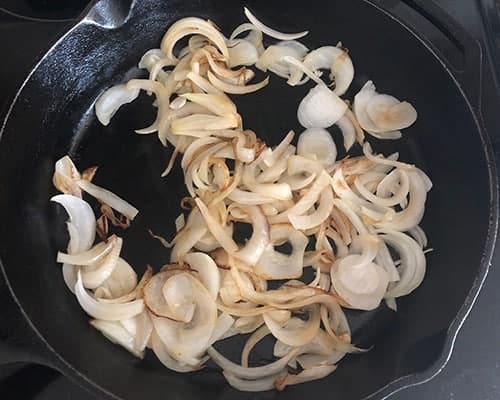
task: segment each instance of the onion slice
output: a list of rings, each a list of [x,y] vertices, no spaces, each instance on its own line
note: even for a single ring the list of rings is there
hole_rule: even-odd
[[[109,124],[111,119],[122,105],[133,102],[139,95],[139,89],[130,89],[124,84],[119,84],[108,89],[100,95],[96,102],[95,107],[96,116],[101,124],[105,126]]]
[[[305,31],[297,33],[283,33],[273,29],[265,25],[254,16],[248,8],[244,7],[244,11],[245,15],[248,19],[254,26],[265,34],[273,38],[280,40],[293,40],[301,38],[307,35],[309,31]]]
[[[322,84],[318,84],[302,99],[297,112],[298,119],[301,125],[306,128],[328,128],[340,120],[345,113],[348,107],[346,103],[332,91]]]
[[[141,313],[144,309],[144,302],[141,300],[137,300],[126,303],[120,304],[101,303],[90,295],[83,286],[83,284],[80,272],[78,272],[77,282],[75,286],[75,293],[78,301],[83,310],[92,317],[96,319],[108,321],[119,321],[133,317]]]

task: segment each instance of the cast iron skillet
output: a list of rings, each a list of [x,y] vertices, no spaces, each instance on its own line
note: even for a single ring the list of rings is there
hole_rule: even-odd
[[[115,399],[183,398],[230,399],[304,399],[308,394],[353,400],[370,397],[380,399],[404,387],[427,381],[440,371],[449,359],[455,337],[473,303],[486,276],[496,238],[498,202],[496,172],[489,139],[482,126],[480,113],[482,53],[478,44],[431,2],[386,0],[285,1],[145,0],[102,0],[89,9],[84,18],[45,55],[21,87],[2,128],[0,147],[0,249],[2,280],[2,346],[9,345],[10,357],[5,361],[22,360],[42,363],[55,368],[96,394]],[[183,375],[167,371],[151,355],[141,362],[109,342],[87,324],[88,319],[64,285],[59,267],[55,262],[56,251],[65,245],[64,212],[48,201],[55,192],[51,183],[54,161],[68,152],[82,169],[95,164],[100,167],[96,180],[139,207],[141,212],[133,228],[125,233],[124,257],[141,273],[147,262],[158,267],[169,258],[160,245],[148,237],[146,227],[170,237],[184,185],[179,170],[163,181],[158,175],[170,155],[153,136],[135,136],[131,130],[147,125],[154,116],[147,96],[118,113],[109,127],[103,128],[94,117],[93,104],[97,96],[110,85],[141,74],[135,65],[144,50],[157,46],[166,28],[179,17],[195,15],[215,20],[225,33],[243,21],[242,6],[247,5],[273,27],[287,31],[311,29],[304,42],[312,48],[341,41],[351,50],[357,73],[350,96],[370,77],[381,90],[411,101],[419,111],[419,120],[396,144],[372,141],[378,152],[400,150],[402,159],[417,163],[431,176],[434,183],[423,224],[435,251],[428,255],[428,274],[420,289],[400,301],[397,315],[383,307],[372,313],[350,313],[356,344],[375,347],[365,355],[347,357],[335,374],[324,380],[287,389],[285,393],[241,394],[228,387],[219,372],[211,366],[198,373]],[[296,122],[296,106],[309,87],[290,88],[280,79],[272,76],[269,87],[254,95],[236,99],[247,124],[273,144],[290,128],[300,130]],[[230,346],[229,355],[236,357],[237,347]]]

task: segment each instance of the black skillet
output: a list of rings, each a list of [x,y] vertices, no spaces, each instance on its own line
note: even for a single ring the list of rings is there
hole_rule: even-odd
[[[457,333],[472,306],[486,276],[496,238],[498,206],[496,169],[488,136],[483,127],[481,112],[483,56],[481,47],[432,2],[411,0],[251,1],[101,0],[88,9],[83,18],[46,54],[25,81],[12,104],[0,135],[0,302],[0,340],[10,355],[2,361],[32,361],[53,367],[100,397],[120,399],[275,399],[302,399],[310,395],[348,400],[381,399],[405,387],[427,381],[437,374],[449,359]],[[431,176],[434,183],[423,224],[434,251],[428,255],[428,273],[422,287],[400,302],[397,315],[383,307],[373,313],[350,313],[356,344],[376,346],[367,354],[347,357],[335,374],[324,380],[287,389],[284,393],[241,394],[228,387],[219,372],[211,366],[194,374],[182,375],[166,370],[151,355],[141,362],[103,338],[87,324],[88,319],[64,285],[54,254],[65,245],[64,211],[48,202],[52,194],[51,176],[55,160],[68,152],[82,169],[95,164],[100,167],[96,180],[141,208],[140,218],[126,234],[124,256],[140,273],[148,262],[158,267],[169,258],[159,244],[148,238],[147,227],[169,237],[184,187],[179,170],[163,181],[158,175],[170,155],[153,136],[136,136],[131,130],[147,125],[154,116],[147,96],[121,110],[106,129],[94,117],[93,104],[97,96],[110,85],[141,74],[135,64],[145,50],[157,46],[166,28],[177,18],[194,15],[212,19],[227,33],[244,20],[242,10],[244,4],[272,26],[285,31],[311,30],[303,42],[311,48],[340,41],[351,50],[357,75],[350,96],[370,77],[381,90],[411,101],[419,112],[419,121],[396,143],[372,142],[378,151],[400,151],[402,159],[417,163]],[[272,77],[270,86],[256,94],[236,99],[246,124],[273,144],[290,128],[297,129],[296,106],[309,87],[289,88],[280,78]],[[236,347],[228,352],[236,357]]]

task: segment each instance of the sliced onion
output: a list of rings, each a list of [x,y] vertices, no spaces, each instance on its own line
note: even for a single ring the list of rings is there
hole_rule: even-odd
[[[68,250],[70,253],[78,253],[90,249],[95,239],[95,217],[92,209],[87,202],[75,196],[63,194],[61,195],[52,196],[51,201],[58,203],[64,207],[69,217],[68,223],[71,223],[75,230],[73,235],[70,234],[70,239],[68,245]]]
[[[267,312],[263,314],[264,321],[274,337],[286,344],[291,346],[298,347],[306,344],[312,340],[316,336],[320,326],[320,318],[319,305],[309,307],[309,319],[305,321],[295,317],[288,320],[285,324],[281,324],[273,319]]]
[[[261,256],[269,242],[269,227],[265,216],[259,206],[247,206],[246,209],[252,225],[253,232],[251,237],[244,247],[235,253],[234,257],[239,259],[249,265],[255,265]]]
[[[256,367],[250,367],[246,368],[234,363],[225,357],[213,347],[209,347],[207,350],[208,354],[215,363],[224,370],[229,371],[236,377],[248,379],[258,379],[275,374],[283,370],[291,359],[295,357],[299,353],[298,349],[292,351],[288,354],[280,359],[264,366]]]
[[[107,126],[111,119],[122,105],[133,102],[139,95],[139,89],[128,89],[125,84],[119,84],[108,89],[100,95],[96,102],[95,107],[96,116],[103,126]]]
[[[351,149],[353,145],[356,140],[356,134],[357,134],[355,126],[351,120],[345,115],[337,121],[336,124],[338,126],[342,133],[344,141],[344,147],[347,153]]]
[[[173,50],[176,43],[185,36],[194,34],[206,36],[216,46],[227,59],[229,55],[224,36],[209,22],[195,17],[189,17],[187,18],[183,18],[172,24],[163,37],[161,43],[161,49],[167,58],[174,60],[176,59],[173,54]]]
[[[189,324],[185,324],[168,319],[153,316],[153,323],[157,333],[166,347],[168,352],[177,360],[192,365],[194,360],[198,358],[204,352],[208,345],[217,320],[217,308],[208,291],[196,278],[190,277],[193,288],[194,299],[196,306],[195,312],[193,318]]]
[[[317,86],[310,90],[308,94],[303,98],[299,106],[297,114],[300,124],[306,128],[328,128],[337,122],[345,113],[348,107],[344,101],[324,85],[317,84]]]
[[[192,269],[198,272],[200,280],[206,288],[214,300],[216,300],[220,289],[220,274],[216,264],[211,257],[203,253],[196,252],[198,253],[190,253],[185,256],[184,260],[190,267]]]
[[[204,107],[212,112],[217,115],[222,116],[229,114],[237,114],[237,110],[235,104],[226,96],[219,95],[215,94],[195,93],[187,93],[180,96],[201,106]]]
[[[295,229],[304,230],[314,228],[320,225],[327,220],[330,215],[333,208],[333,200],[334,198],[332,190],[330,187],[326,187],[321,193],[318,202],[318,207],[310,214],[301,215],[297,215],[292,213],[287,216],[290,222]]]
[[[400,102],[392,96],[378,94],[372,81],[368,81],[361,90],[355,97],[354,106],[354,110],[357,118],[362,128],[369,133],[376,137],[383,139],[397,139],[401,137],[399,130],[409,127],[416,121],[417,114],[412,105],[406,102]]]
[[[265,34],[273,38],[281,40],[291,40],[298,39],[307,35],[309,31],[305,31],[297,33],[283,33],[275,30],[265,25],[260,21],[252,14],[248,8],[244,7],[244,11],[245,15],[248,19],[254,26]]]
[[[268,47],[260,56],[255,66],[263,72],[270,71],[283,78],[292,80],[301,70],[296,65],[292,65],[293,60],[299,61],[303,59],[308,50],[307,47],[300,43],[295,41],[285,41]]]
[[[83,286],[80,272],[78,272],[78,278],[75,287],[75,293],[79,303],[83,310],[92,317],[96,319],[108,321],[119,321],[133,317],[141,313],[144,309],[144,302],[141,300],[137,300],[127,303],[119,304],[101,303],[90,295]]]
[[[425,275],[426,267],[426,261],[424,253],[418,243],[413,239],[407,235],[400,232],[388,231],[382,237],[387,244],[398,252],[401,259],[401,264],[398,270],[401,277],[399,281],[391,284],[386,295],[388,297],[399,297],[407,295],[417,288],[421,283]]]
[[[397,212],[391,221],[376,224],[377,228],[388,230],[406,231],[418,225],[422,219],[425,209],[426,196],[427,197],[425,184],[418,172],[414,171],[408,171],[408,176],[410,180],[409,197],[408,205],[404,210]]]
[[[297,147],[297,155],[314,160],[325,166],[331,165],[336,161],[337,153],[337,148],[330,133],[326,130],[321,128],[308,128],[299,137]]]
[[[134,336],[135,346],[136,350],[143,352],[149,344],[153,330],[153,325],[150,317],[148,312],[145,311],[140,314],[130,319],[123,320],[120,322],[127,331]]]
[[[155,331],[153,331],[151,338],[151,342],[153,351],[163,365],[165,365],[169,369],[181,373],[191,372],[196,370],[196,367],[195,367],[181,363],[170,356],[165,346]]]
[[[208,228],[212,234],[218,241],[223,248],[230,254],[232,254],[238,251],[238,246],[234,241],[231,236],[229,236],[222,226],[214,217],[210,212],[205,204],[198,198],[195,201],[195,202],[200,212],[203,217]]]
[[[253,84],[239,85],[234,84],[225,82],[219,78],[209,71],[208,72],[208,76],[210,83],[220,90],[226,93],[233,94],[245,94],[255,92],[266,86],[269,82],[269,77],[267,77],[261,81],[257,83]]]
[[[112,274],[117,265],[122,247],[123,241],[122,239],[114,235],[107,240],[112,243],[112,247],[108,253],[101,261],[96,264],[85,266],[80,270],[84,287],[91,289],[95,289],[102,285]]]
[[[66,155],[60,159],[55,163],[55,169],[53,177],[53,183],[56,188],[63,193],[72,195],[77,197],[81,197],[81,190],[77,184],[77,182],[81,177],[80,173],[69,156]]]
[[[330,77],[335,83],[335,93],[340,96],[346,92],[353,80],[354,76],[354,68],[351,60],[347,52],[340,47],[328,46],[324,46],[310,52],[305,58],[304,63],[307,67],[314,70],[323,69],[330,69],[331,72]]]
[[[270,238],[271,242],[267,245],[262,255],[255,266],[255,271],[258,275],[267,279],[292,279],[299,278],[302,274],[304,252],[307,245],[308,241],[306,236],[289,225],[285,224],[272,225],[270,231]],[[275,250],[274,246],[285,240],[289,241],[292,247],[291,255],[284,254]]]
[[[297,202],[294,206],[279,214],[268,219],[271,224],[279,223],[288,222],[288,215],[302,215],[309,210],[317,201],[321,193],[330,182],[330,176],[324,171],[322,171],[306,194],[301,198]]]
[[[243,348],[241,358],[241,365],[244,367],[248,367],[249,362],[248,361],[251,350],[264,338],[271,333],[265,324],[255,331],[250,336],[246,342]]]
[[[224,370],[223,374],[229,384],[234,388],[241,391],[248,392],[258,392],[269,391],[275,389],[275,381],[281,377],[287,375],[287,372],[284,370],[276,374],[271,375],[263,378],[252,380],[243,379],[236,376],[230,371]]]
[[[69,218],[67,224],[68,232],[70,237],[67,248],[68,254],[76,254],[90,249],[95,239],[96,226],[94,213],[88,204],[77,196],[63,194],[63,195],[52,196],[51,200],[62,205],[68,214]],[[68,288],[73,292],[77,278],[77,267],[72,264],[64,263],[62,268],[64,280]]]
[[[216,342],[223,339],[228,337],[228,334],[233,325],[235,321],[233,317],[226,313],[221,313],[217,319],[216,324],[209,341],[210,346]]]
[[[244,39],[235,39],[237,40],[232,40],[228,43],[229,61],[228,66],[231,68],[243,65],[244,66],[249,66],[254,65],[257,61],[259,57],[259,53],[255,45],[249,41]]]
[[[113,321],[97,320],[91,320],[90,323],[94,328],[98,330],[108,339],[112,342],[117,344],[123,347],[135,356],[142,359],[144,356],[144,352],[137,349],[136,344],[134,337],[131,333],[126,330],[120,322]]]
[[[85,180],[79,180],[78,184],[82,190],[88,193],[94,197],[101,202],[108,205],[112,208],[131,220],[133,220],[139,211],[134,207],[130,204],[113,193],[92,183]]]
[[[277,390],[284,390],[286,386],[288,386],[307,382],[324,378],[332,373],[336,370],[337,366],[335,365],[324,365],[320,366],[316,366],[309,369],[305,369],[297,374],[289,374],[277,378],[274,384]]]
[[[115,245],[116,241],[116,236],[107,242],[102,242],[97,244],[90,249],[76,254],[66,254],[59,251],[57,257],[57,262],[70,264],[77,265],[89,265],[97,263],[101,260],[112,250]]]
[[[337,261],[331,270],[331,276],[332,284],[336,291],[351,307],[362,310],[372,310],[377,308],[383,298],[387,288],[389,280],[387,273],[383,268],[372,262],[378,252],[378,240],[374,240],[371,236],[365,236],[360,237],[363,254],[360,255],[352,254]]]
[[[170,278],[183,271],[180,269],[168,269],[170,270],[165,270],[153,276],[145,286],[143,292],[144,303],[150,312],[157,316],[169,318],[175,320],[178,318],[172,311],[163,292],[164,287]],[[189,285],[191,285],[191,280],[189,280]]]
[[[191,282],[191,277],[187,274],[181,272],[170,277],[165,283],[162,288],[162,294],[174,319],[183,322],[188,323],[192,320],[195,310],[193,288]]]
[[[143,69],[147,69],[149,72],[157,62],[165,57],[165,54],[158,48],[154,48],[145,52],[141,58],[138,64],[138,68]]]

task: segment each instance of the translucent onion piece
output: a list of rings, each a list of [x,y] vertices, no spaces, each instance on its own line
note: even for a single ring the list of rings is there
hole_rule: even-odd
[[[426,261],[424,253],[418,243],[413,239],[404,233],[391,231],[387,231],[382,237],[387,244],[398,252],[401,260],[401,264],[398,268],[401,277],[399,281],[391,284],[386,295],[388,297],[399,297],[407,295],[417,288],[421,283],[425,275],[426,267]]]
[[[171,262],[177,262],[182,261],[186,254],[191,251],[191,249],[197,245],[207,233],[208,229],[200,212],[196,209],[189,215],[187,223],[183,230],[180,231],[176,237],[175,244],[171,253]]]
[[[172,24],[165,34],[162,39],[160,48],[167,58],[175,60],[175,56],[173,54],[173,50],[176,43],[185,36],[194,34],[206,36],[221,52],[228,60],[229,55],[224,36],[209,22],[195,17],[189,17],[187,18],[183,18]]]
[[[273,149],[266,154],[265,152],[261,153],[263,154],[262,160],[267,167],[271,167],[276,164],[286,151],[289,147],[295,135],[294,131],[290,130],[280,143]]]
[[[52,197],[51,200],[62,205],[68,214],[69,218],[67,225],[69,236],[70,237],[67,248],[68,254],[77,254],[90,249],[95,239],[96,226],[94,213],[88,204],[77,196],[63,194]],[[77,267],[72,264],[64,263],[62,268],[64,280],[68,288],[73,292],[77,278]]]
[[[351,254],[337,261],[331,270],[331,276],[332,284],[336,291],[351,307],[362,310],[372,310],[377,308],[383,298],[387,288],[389,280],[388,274],[383,268],[372,262],[378,252],[379,246],[379,241],[370,236],[366,235],[359,238],[362,251],[362,255]]]
[[[155,331],[152,331],[151,342],[153,351],[163,365],[165,365],[169,369],[181,373],[191,372],[196,370],[198,368],[181,363],[170,356],[165,346]]]
[[[120,322],[113,321],[97,320],[91,320],[90,323],[94,328],[98,330],[108,339],[112,342],[121,346],[127,350],[135,356],[142,359],[144,356],[143,350],[138,350],[135,342],[134,337],[130,332],[126,330]]]
[[[299,353],[299,349],[294,350],[280,359],[264,366],[256,367],[250,367],[246,368],[234,363],[225,357],[213,347],[209,347],[207,350],[208,354],[215,363],[224,370],[228,371],[236,377],[248,379],[257,379],[269,376],[277,373],[283,370],[291,359],[295,357]]]
[[[383,139],[396,139],[402,136],[399,130],[409,127],[417,120],[417,114],[412,105],[406,102],[400,102],[392,96],[378,94],[372,81],[368,81],[361,90],[355,97],[354,106],[354,111],[361,126],[364,130],[376,137]]]
[[[320,326],[320,318],[319,305],[308,307],[309,315],[309,319],[305,321],[295,317],[292,318],[283,324],[276,321],[267,313],[263,314],[264,321],[274,337],[286,344],[291,346],[298,347],[304,345],[312,340],[316,336]]]
[[[307,382],[324,378],[332,373],[336,370],[337,366],[335,365],[325,365],[321,366],[316,366],[309,369],[305,369],[297,374],[289,374],[277,378],[274,385],[277,390],[284,390],[286,386],[288,386]]]
[[[298,139],[297,150],[297,155],[316,161],[325,166],[331,165],[336,161],[337,153],[337,148],[330,133],[326,130],[321,128],[310,128],[302,132]]]
[[[223,339],[228,337],[228,333],[232,327],[235,321],[233,317],[226,313],[221,313],[217,319],[216,324],[212,333],[209,343],[210,346],[216,342]]]
[[[339,47],[329,46],[324,46],[310,52],[304,59],[305,66],[313,70],[324,69],[330,69],[331,72],[330,77],[335,83],[335,88],[334,92],[341,97],[348,89],[354,78],[354,68],[351,60],[347,52],[343,49]]]
[[[150,341],[153,330],[153,325],[150,317],[149,316],[149,312],[145,311],[140,314],[130,319],[123,320],[120,322],[125,329],[132,335],[134,336],[135,348],[139,351],[144,351],[148,345]]]
[[[157,62],[165,57],[165,55],[161,50],[157,48],[153,48],[153,49],[148,50],[141,58],[138,64],[138,68],[143,69],[147,69],[149,72]]]
[[[81,177],[80,173],[69,156],[66,155],[60,159],[55,163],[55,169],[53,177],[53,183],[56,188],[63,193],[73,195],[77,197],[81,197],[81,190],[77,184],[77,182]]]
[[[191,279],[189,275],[183,273],[179,273],[172,276],[166,281],[162,288],[162,293],[169,308],[175,320],[187,323],[191,321],[193,317],[195,309],[193,290],[191,283]]]
[[[302,277],[304,252],[308,242],[307,237],[303,234],[287,224],[281,224],[277,225],[272,225],[270,231],[270,242],[266,247],[262,255],[255,266],[255,273],[266,279],[293,279]],[[277,251],[274,246],[284,241],[288,241],[292,247],[290,256]]]
[[[84,288],[95,289],[104,283],[112,274],[117,264],[122,247],[123,241],[122,239],[114,235],[107,240],[113,244],[111,249],[101,261],[95,264],[86,266],[80,269]]]
[[[250,265],[255,265],[261,256],[269,242],[269,227],[265,216],[259,206],[247,206],[246,209],[252,225],[253,230],[252,235],[244,247],[235,253],[234,252],[234,257]]]
[[[259,53],[255,45],[249,41],[244,39],[237,39],[235,40],[231,40],[228,44],[229,59],[228,66],[231,68],[239,66],[249,66],[254,65],[257,61],[259,57]]]
[[[219,292],[221,277],[217,266],[211,257],[203,253],[196,252],[187,254],[184,258],[184,262],[188,264],[190,268],[198,272],[200,281],[208,291],[213,299],[216,300]]]
[[[102,242],[97,244],[90,249],[76,254],[66,254],[59,251],[57,257],[57,262],[64,263],[76,265],[89,265],[94,264],[102,260],[112,249],[115,245],[116,241],[116,236],[106,242]]]
[[[94,197],[101,202],[108,205],[112,208],[131,220],[133,220],[139,211],[134,207],[130,204],[113,193],[105,189],[85,180],[79,180],[78,183],[81,189]]]
[[[313,228],[318,226],[325,222],[330,215],[332,211],[333,207],[333,200],[334,198],[332,189],[330,187],[326,187],[321,193],[318,201],[318,205],[316,209],[310,214],[299,215],[291,214],[287,215],[290,222],[295,229],[305,230]]]
[[[83,286],[81,275],[78,271],[78,278],[75,287],[75,293],[78,301],[83,310],[92,317],[96,319],[108,321],[119,321],[133,317],[141,313],[144,309],[144,302],[141,300],[137,300],[126,303],[119,304],[105,303],[101,303],[90,295]]]
[[[251,334],[246,342],[243,348],[241,358],[241,365],[244,367],[248,367],[249,361],[249,356],[252,349],[265,337],[270,334],[269,330],[266,326],[262,326]]]
[[[237,114],[237,110],[235,104],[226,96],[219,95],[215,94],[195,93],[187,93],[180,96],[184,98],[206,108],[215,114],[221,116],[228,114]]]
[[[245,15],[248,19],[254,26],[265,34],[273,38],[280,40],[292,40],[301,38],[307,35],[309,31],[305,31],[297,33],[283,33],[275,30],[265,25],[260,21],[252,14],[248,8],[244,7],[244,11]]]
[[[215,75],[208,70],[208,76],[210,83],[220,90],[226,93],[233,94],[245,94],[255,92],[261,89],[266,86],[269,82],[269,77],[267,77],[261,81],[257,83],[253,84],[239,85],[228,83],[220,79]]]
[[[63,206],[69,217],[68,223],[70,223],[75,229],[73,236],[70,231],[70,239],[68,245],[68,250],[70,254],[77,253],[90,249],[95,239],[95,217],[92,209],[87,202],[73,195],[62,194],[51,197],[51,201],[55,202]]]
[[[408,231],[408,232],[420,246],[423,249],[427,247],[428,243],[427,237],[424,231],[420,226],[416,226]]]
[[[288,222],[288,215],[301,215],[307,212],[317,202],[320,195],[326,186],[330,184],[330,176],[324,171],[322,171],[305,195],[298,200],[295,205],[289,208],[283,212],[275,216],[273,216],[268,219],[271,224]]]
[[[356,140],[356,134],[357,134],[355,126],[351,120],[345,115],[337,121],[336,125],[338,126],[342,133],[344,141],[344,147],[347,153],[351,149]]]
[[[215,304],[206,288],[196,279],[187,274],[184,275],[190,279],[193,286],[193,290],[194,300],[196,307],[193,318],[188,325],[165,318],[153,317],[153,323],[157,333],[166,347],[168,352],[177,360],[192,365],[194,360],[204,353],[208,345],[217,320],[217,309]]]
[[[241,391],[248,392],[256,392],[269,391],[275,389],[275,381],[279,378],[287,375],[287,372],[284,370],[276,374],[266,377],[258,379],[252,380],[243,379],[238,377],[234,375],[230,371],[224,370],[223,374],[229,384],[234,388]]]
[[[254,65],[263,72],[270,71],[283,78],[288,79],[297,74],[297,71],[302,71],[290,63],[291,59],[299,61],[303,59],[308,50],[306,46],[298,42],[292,41],[285,41],[268,47],[260,56],[258,60]],[[286,60],[288,56],[290,58],[288,62]]]
[[[383,222],[376,224],[376,227],[381,229],[388,230],[406,231],[418,225],[422,220],[425,209],[425,204],[427,196],[425,184],[418,172],[414,171],[408,171],[407,173],[410,180],[409,197],[408,205],[404,210],[397,212],[390,222]]]
[[[139,89],[128,89],[125,84],[119,84],[108,89],[100,95],[96,102],[95,107],[96,116],[103,126],[107,126],[111,119],[122,105],[129,103],[135,100],[139,94]]]
[[[146,306],[150,312],[157,316],[162,317],[170,318],[174,320],[178,318],[172,311],[163,292],[163,290],[168,280],[176,274],[180,274],[183,270],[179,268],[176,269],[172,268],[163,271],[154,275],[144,287],[143,294],[144,301]],[[188,281],[189,285],[191,285],[191,280]]]
[[[225,250],[230,254],[234,254],[238,250],[238,246],[234,241],[231,236],[229,236],[222,226],[211,213],[206,206],[198,197],[195,202],[200,212],[203,217],[208,228],[212,234],[217,240],[221,246]]]
[[[368,190],[361,182],[359,178],[358,178],[353,182],[358,192],[366,199],[374,204],[381,206],[386,206],[391,207],[399,204],[405,200],[409,193],[410,187],[410,181],[408,175],[404,170],[396,169],[389,174],[385,179],[389,178],[389,179],[396,175],[400,178],[395,183],[399,183],[398,187],[392,197],[386,198],[377,196]]]
[[[300,124],[306,128],[328,128],[337,122],[345,113],[348,107],[344,101],[324,85],[318,85],[310,90],[308,94],[303,98],[299,106],[297,114]]]
[[[210,135],[212,131],[236,128],[240,125],[240,117],[236,114],[228,114],[224,116],[216,116],[208,114],[194,114],[174,120],[171,124],[171,130],[174,135],[181,135],[197,137],[205,137]]]

